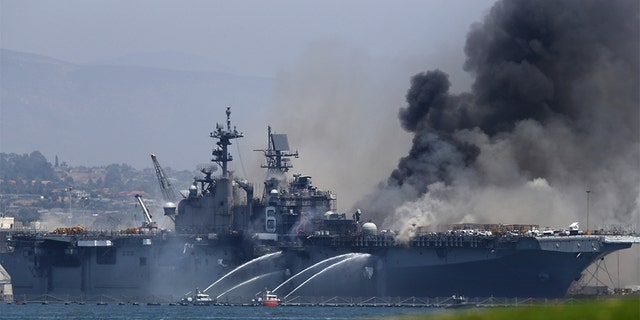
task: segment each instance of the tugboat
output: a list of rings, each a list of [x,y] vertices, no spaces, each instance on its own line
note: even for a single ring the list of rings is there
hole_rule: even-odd
[[[266,289],[265,290],[256,294],[258,304],[263,306],[272,307],[278,306],[280,300],[275,293],[272,292]]]
[[[198,289],[196,289],[196,293],[194,296],[190,296],[182,299],[180,303],[182,305],[187,305],[192,304],[196,306],[207,306],[213,304],[214,300],[207,294],[203,292]]]

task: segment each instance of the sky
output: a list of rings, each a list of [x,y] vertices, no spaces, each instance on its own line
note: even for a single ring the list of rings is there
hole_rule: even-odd
[[[140,169],[151,166],[147,153],[156,153],[163,166],[184,170],[193,170],[197,164],[208,161],[211,141],[208,135],[213,123],[224,121],[224,109],[228,103],[233,107],[233,121],[246,135],[238,144],[243,153],[231,166],[251,177],[264,175],[259,166],[263,160],[253,149],[264,148],[266,124],[272,125],[275,132],[289,134],[291,147],[300,149],[302,159],[294,162],[296,171],[312,175],[317,185],[334,186],[336,178],[350,174],[366,160],[368,173],[333,188],[341,197],[340,207],[348,207],[387,176],[410,147],[410,136],[400,127],[396,112],[404,105],[411,76],[426,69],[441,68],[450,74],[453,91],[467,91],[472,79],[463,71],[465,39],[472,24],[481,21],[493,1],[134,1],[0,1],[0,48],[42,55],[79,65],[111,64],[127,57],[152,53],[168,53],[207,60],[212,71],[272,79],[275,84],[273,99],[256,106],[234,106],[234,101],[198,101],[199,106],[178,106],[189,107],[213,106],[210,114],[183,119],[168,133],[143,132],[140,136],[149,150],[142,150],[125,137],[132,135],[125,126],[115,134],[107,130],[77,132],[87,141],[97,141],[110,147],[102,152],[76,147],[84,141],[73,142],[73,135],[60,133],[59,138],[49,142],[46,137],[30,139],[39,145],[19,145],[20,150],[3,150],[3,152],[29,153],[38,149],[53,163],[54,153],[71,165],[91,166],[126,163]],[[199,133],[180,138],[180,145],[165,146],[162,135],[178,136],[188,130]],[[156,110],[156,105],[149,104],[148,113],[173,115],[172,110]],[[96,118],[92,112],[84,110],[72,117]],[[170,59],[164,59],[160,68],[175,69]],[[108,142],[107,134],[113,135],[113,144]],[[145,109],[135,111],[146,115]]]
[[[321,40],[342,40],[391,64],[417,56],[440,55],[442,46],[452,48],[451,53],[461,57],[464,37],[472,22],[479,21],[493,1],[280,1],[72,1],[12,1],[2,0],[0,14],[1,46],[6,49],[36,53],[75,63],[89,63],[106,60],[133,53],[162,51],[181,52],[215,58],[236,72],[269,76],[289,67],[311,43]]]

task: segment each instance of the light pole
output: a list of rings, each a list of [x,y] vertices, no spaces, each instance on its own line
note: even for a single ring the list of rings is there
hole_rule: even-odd
[[[82,220],[82,224],[84,227],[86,222],[85,219],[85,202],[87,199],[87,197],[85,196],[81,196],[80,198],[81,210]]]
[[[586,232],[588,235],[589,231],[589,202],[590,192],[591,192],[590,190],[586,190],[587,196],[587,213],[586,228]]]
[[[72,203],[72,196],[71,198],[73,188],[74,187],[70,186],[67,188],[64,189],[68,192],[69,202],[69,211],[68,216],[69,222],[71,221],[71,217],[72,213],[71,209]]]

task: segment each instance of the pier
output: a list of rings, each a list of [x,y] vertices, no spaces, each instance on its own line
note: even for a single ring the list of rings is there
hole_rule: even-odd
[[[11,277],[2,266],[1,264],[0,267],[0,301],[12,301],[13,299],[13,292],[12,288]]]
[[[471,298],[458,296],[444,297],[348,297],[334,296],[330,297],[292,296],[280,301],[278,306],[285,307],[362,307],[423,308],[475,308],[512,307],[536,305],[554,305],[573,304],[585,299],[604,299],[617,296],[613,295],[602,295],[604,296],[574,297],[568,297],[555,299],[533,298],[480,297]],[[15,296],[15,301],[7,300],[7,303],[24,304],[40,304],[47,305],[51,304],[106,305],[142,305],[157,306],[164,305],[169,306],[178,305],[179,298],[164,296],[154,296],[142,297],[102,295],[90,296],[25,295]],[[231,296],[213,303],[209,306],[258,306],[244,297],[235,297]]]

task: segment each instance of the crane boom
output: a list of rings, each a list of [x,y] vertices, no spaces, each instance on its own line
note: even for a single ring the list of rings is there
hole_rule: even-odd
[[[141,196],[138,194],[136,194],[135,197],[137,200],[142,209],[145,216],[146,224],[147,228],[157,228],[157,223],[153,222],[152,217],[147,207],[143,201]]]
[[[164,200],[168,202],[175,202],[176,198],[174,189],[165,174],[164,171],[160,165],[155,154],[150,154],[151,158],[153,162],[156,173]]]

